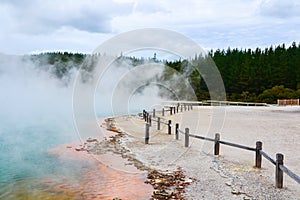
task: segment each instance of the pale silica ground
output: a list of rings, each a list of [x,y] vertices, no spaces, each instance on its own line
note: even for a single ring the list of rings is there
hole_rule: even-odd
[[[284,174],[284,189],[275,189],[275,169],[273,164],[263,158],[262,165],[262,169],[258,169],[254,168],[255,152],[248,151],[222,145],[220,149],[220,156],[216,157],[213,154],[213,142],[205,142],[201,140],[190,138],[190,148],[184,148],[184,135],[180,133],[179,140],[175,140],[174,135],[174,128],[172,127],[172,135],[167,135],[167,125],[162,125],[161,130],[157,132],[157,124],[154,120],[150,129],[150,141],[148,145],[144,145],[145,127],[145,122],[134,116],[120,117],[115,119],[117,127],[128,134],[123,141],[123,145],[127,147],[132,155],[149,167],[163,171],[174,170],[178,167],[182,168],[187,176],[197,180],[187,187],[185,195],[187,199],[300,199],[300,185]],[[180,129],[184,131],[188,126],[190,133],[213,138],[216,132],[220,133],[222,140],[253,147],[257,141],[263,141],[263,150],[275,159],[276,152],[284,154],[284,164],[291,170],[300,176],[300,119],[300,107],[233,107],[196,107],[192,110],[170,116],[169,113],[163,117],[166,120],[172,120],[172,125],[176,123],[180,123]]]

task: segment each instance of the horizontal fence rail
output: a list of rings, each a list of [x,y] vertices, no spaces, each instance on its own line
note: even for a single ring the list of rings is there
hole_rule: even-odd
[[[247,146],[226,141],[220,140],[220,134],[218,133],[215,134],[215,138],[211,138],[189,133],[189,127],[184,130],[179,129],[179,125],[177,122],[174,127],[171,120],[166,120],[158,116],[154,108],[152,115],[147,111],[143,110],[142,116],[145,121],[146,126],[145,133],[145,144],[149,144],[150,134],[150,128],[152,125],[152,121],[157,122],[157,130],[161,130],[160,129],[161,124],[168,126],[168,134],[171,135],[172,126],[175,130],[175,136],[176,140],[179,140],[179,134],[184,135],[184,146],[189,148],[189,139],[190,137],[207,141],[214,142],[214,155],[219,155],[220,149],[220,144],[255,152],[255,167],[261,168],[262,156],[273,164],[275,165],[275,184],[277,188],[283,188],[283,173],[287,174],[287,175],[300,184],[300,177],[285,166],[284,167],[283,160],[284,156],[278,152],[276,155],[276,160],[270,157],[267,153],[262,150],[262,142],[258,141],[256,143],[256,147],[251,147]],[[161,116],[165,116],[165,111],[170,111],[170,115],[174,114],[179,113],[179,107],[181,112],[194,109],[191,104],[178,104],[177,107],[173,106],[169,106],[168,109],[162,108]],[[213,100],[209,103],[215,103]],[[220,102],[223,103],[229,103],[227,102]],[[263,103],[259,105],[264,105]]]
[[[276,161],[269,156],[268,154],[261,150],[260,151],[261,156],[262,155],[273,164],[276,165]]]
[[[169,125],[169,123],[168,122],[160,121],[160,123],[167,125]]]
[[[203,100],[201,101],[164,101],[163,103],[173,104],[188,105],[205,106],[209,106],[213,105],[220,106],[269,106],[269,104],[265,103],[246,102],[244,102],[228,101],[210,100]]]
[[[296,174],[294,173],[285,166],[283,165],[281,165],[279,166],[281,170],[293,179],[298,183],[300,184],[300,177]]]
[[[229,142],[223,141],[220,140],[219,143],[222,144],[234,147],[239,148],[246,150],[252,151],[256,151],[256,148],[254,148],[242,145]]]
[[[209,141],[213,141],[214,143],[215,139],[205,137],[197,135],[189,134],[189,137],[191,137],[195,138]]]
[[[208,103],[206,104],[217,105],[230,105],[245,106],[268,106],[268,104],[266,103],[261,103],[245,102],[240,102],[228,101],[224,101],[210,100],[206,100],[202,102],[204,103],[202,104]]]
[[[185,132],[179,129],[178,128],[178,132],[184,134],[185,134]]]

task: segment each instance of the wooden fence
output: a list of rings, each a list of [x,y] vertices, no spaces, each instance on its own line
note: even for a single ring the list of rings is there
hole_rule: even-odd
[[[166,101],[162,103],[175,104],[185,104],[190,105],[207,106],[269,106],[269,104],[265,103],[247,102],[228,101],[211,100],[204,100],[200,101]]]
[[[269,161],[275,165],[275,185],[278,189],[283,187],[283,173],[285,173],[298,183],[300,184],[300,177],[296,174],[287,168],[284,164],[284,155],[280,153],[276,153],[276,159],[271,158],[267,153],[262,150],[263,143],[261,141],[257,141],[255,147],[251,147],[243,145],[221,140],[220,138],[220,134],[218,133],[215,134],[215,138],[211,138],[193,134],[189,133],[189,127],[184,130],[179,129],[179,124],[177,123],[173,127],[175,130],[175,139],[179,141],[179,135],[182,134],[184,135],[184,146],[189,148],[189,139],[190,137],[203,140],[209,141],[214,143],[214,155],[220,155],[220,144],[225,145],[245,150],[255,152],[255,168],[261,168],[262,162],[262,157]],[[168,125],[168,134],[171,135],[172,125],[172,121],[170,120],[165,121],[165,120],[159,117],[155,117],[155,110],[154,108],[152,117],[147,111],[143,110],[143,118],[146,123],[145,138],[145,144],[149,144],[150,132],[150,128],[153,121],[157,122],[157,130],[160,130],[161,124]],[[166,111],[170,111],[170,115],[178,113],[179,109],[178,108],[181,107],[181,113],[183,110],[192,110],[194,106],[187,104],[189,105],[177,105],[177,107],[170,107],[166,110],[164,107],[162,110],[162,116],[164,116]]]
[[[299,105],[299,99],[278,99],[277,102],[278,106],[283,106],[292,105],[290,106],[295,105]]]

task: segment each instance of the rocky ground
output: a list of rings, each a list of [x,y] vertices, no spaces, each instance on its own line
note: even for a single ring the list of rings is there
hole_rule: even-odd
[[[166,199],[184,199],[183,195],[185,192],[185,187],[191,184],[196,179],[189,178],[185,176],[181,168],[179,167],[175,170],[171,171],[167,170],[161,170],[153,169],[145,165],[140,161],[133,156],[132,152],[124,145],[123,145],[122,141],[125,141],[128,136],[115,126],[115,119],[105,119],[107,130],[111,131],[116,132],[116,134],[104,139],[103,141],[99,141],[96,139],[88,138],[84,144],[76,148],[76,151],[85,151],[94,154],[102,154],[110,152],[117,154],[121,154],[122,158],[126,159],[133,165],[138,169],[144,171],[148,171],[147,180],[145,183],[152,185],[153,189],[153,193],[151,199],[155,200]]]

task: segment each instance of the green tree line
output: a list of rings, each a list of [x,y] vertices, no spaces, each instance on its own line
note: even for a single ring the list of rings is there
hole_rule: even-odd
[[[276,103],[278,99],[283,99],[300,98],[300,45],[293,42],[292,45],[286,48],[285,44],[280,45],[263,49],[257,48],[255,50],[247,49],[232,49],[222,50],[210,51],[208,56],[212,58],[222,77],[226,92],[227,100],[234,101],[262,102],[271,103]],[[197,96],[198,100],[209,99],[209,92],[202,77],[200,80],[198,75],[195,71],[189,75],[190,82]],[[174,61],[165,63],[169,66],[179,71],[184,71],[185,61]],[[196,65],[207,62],[205,57],[197,56],[190,61]]]
[[[163,61],[152,58],[146,59],[142,58],[128,57],[121,56],[115,61],[121,64],[124,60],[131,62],[133,67],[148,62],[161,62],[168,66],[160,79],[165,81],[173,79],[173,74],[178,72],[185,75],[194,91],[198,100],[210,99],[209,92],[203,79],[201,72],[195,69],[195,65],[201,65],[208,61],[209,58],[213,60],[219,71],[223,80],[226,92],[227,100],[236,101],[263,102],[272,103],[276,103],[277,99],[281,99],[300,98],[300,43],[293,42],[291,46],[287,47],[284,44],[276,46],[272,46],[264,49],[256,48],[255,50],[249,49],[234,49],[220,50],[210,51],[207,56],[198,55],[188,61],[187,60]],[[32,55],[30,58],[40,66],[52,66],[51,71],[60,79],[73,68],[78,68],[82,65],[91,75],[93,67],[92,64],[96,63],[97,57],[102,55],[88,55],[79,53],[58,52],[54,53],[47,53]],[[92,62],[85,62],[87,57],[91,58]],[[184,94],[184,88],[182,85],[182,91]],[[178,86],[181,87],[180,83]]]
[[[299,98],[300,80],[300,44],[293,42],[290,47],[286,48],[285,44],[273,47],[273,46],[263,49],[257,48],[254,50],[249,49],[247,50],[240,50],[236,49],[218,50],[210,53],[222,76],[225,86],[228,100],[257,101],[261,101],[271,103],[275,103],[277,99],[274,98]],[[275,92],[281,93],[278,96],[274,95],[270,99],[270,93]]]

